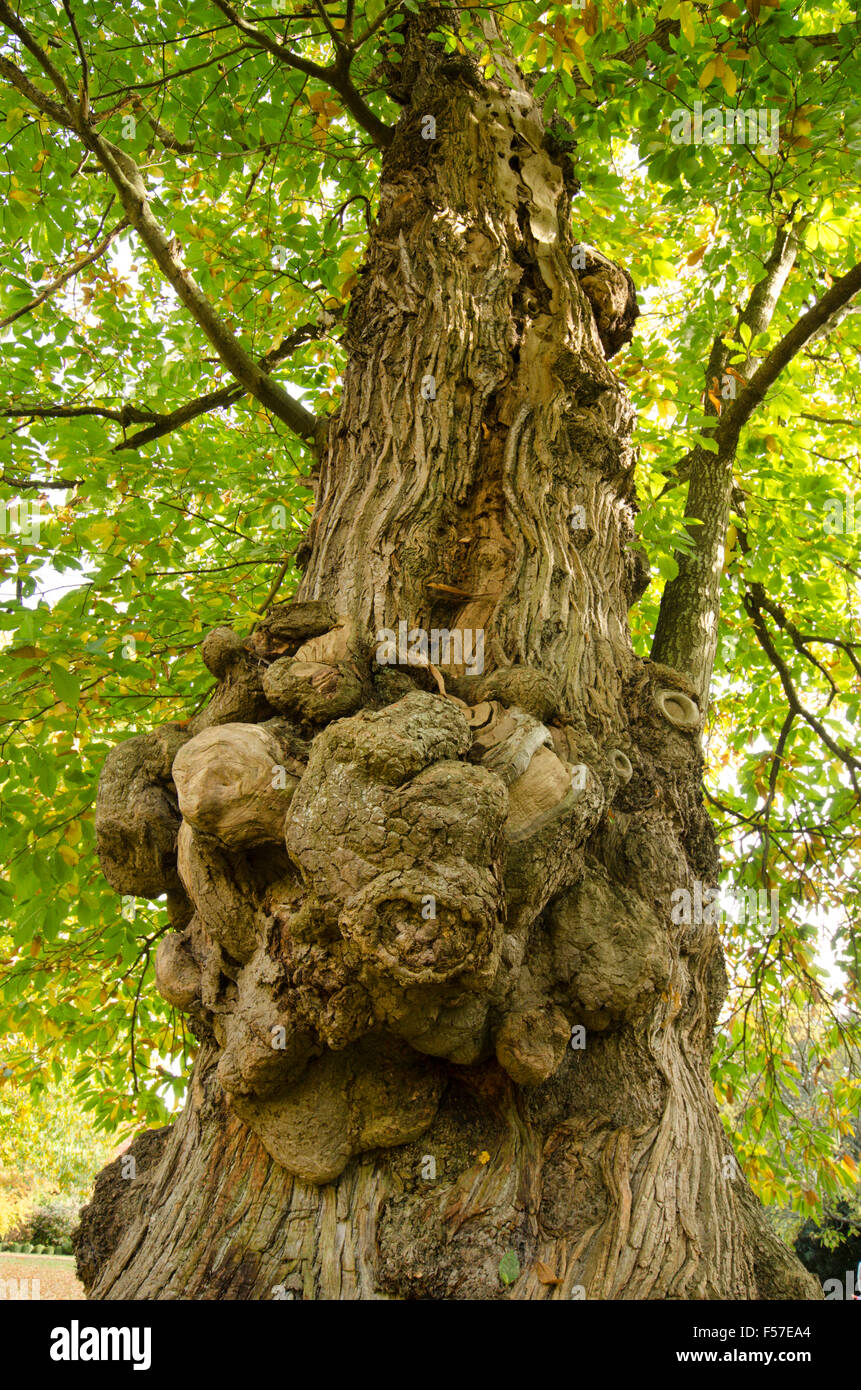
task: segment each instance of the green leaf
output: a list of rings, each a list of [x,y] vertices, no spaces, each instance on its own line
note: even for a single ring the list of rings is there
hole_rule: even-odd
[[[515,1250],[509,1249],[501,1258],[498,1269],[499,1277],[502,1284],[507,1286],[513,1284],[519,1276],[521,1271],[519,1259]]]
[[[80,682],[74,673],[52,662],[50,669],[53,687],[59,699],[71,709],[76,709],[80,696]]]
[[[671,554],[662,554],[658,556],[656,561],[659,572],[664,579],[668,581],[674,579],[678,575],[679,567],[675,557]]]

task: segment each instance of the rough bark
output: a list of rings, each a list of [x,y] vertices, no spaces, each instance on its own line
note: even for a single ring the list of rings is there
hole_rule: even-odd
[[[572,167],[515,70],[510,88],[424,39],[428,8],[408,23],[403,58],[391,83],[405,110],[385,154],[380,211],[350,314],[343,400],[329,427],[299,602],[275,608],[246,641],[220,628],[203,649],[220,687],[180,752],[179,805],[188,817],[159,861],[189,897],[179,931],[159,953],[159,984],[202,1039],[185,1112],[129,1183],[102,1181],[80,1229],[81,1272],[92,1298],[814,1298],[817,1284],[772,1236],[727,1147],[707,1075],[712,1033],[726,984],[716,926],[672,923],[672,891],[716,878],[716,851],[701,797],[700,713],[694,687],[676,670],[634,658],[626,611],[643,586],[633,540],[631,408],[607,361],[635,317],[629,276],[594,252],[585,269],[572,266]],[[242,758],[221,776],[213,730],[245,724],[234,748],[283,746],[283,813]],[[398,627],[484,635],[484,666],[454,648],[402,658]],[[146,802],[127,803],[130,891],[153,892]],[[126,744],[109,759],[107,871],[118,842],[117,766],[136,763]],[[513,1249],[522,1272],[503,1284],[499,1260]],[[161,764],[138,784],[168,792]],[[237,831],[236,807],[251,804],[249,836]],[[422,139],[425,116],[436,118],[436,139]]]

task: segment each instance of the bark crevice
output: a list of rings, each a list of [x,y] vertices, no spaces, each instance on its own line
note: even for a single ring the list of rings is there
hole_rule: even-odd
[[[91,1243],[82,1268],[92,1298],[746,1298],[816,1287],[764,1237],[742,1177],[733,1171],[707,1073],[713,1028],[726,985],[716,927],[673,920],[674,890],[716,881],[716,848],[701,796],[700,700],[687,676],[633,655],[626,613],[643,576],[633,557],[632,409],[606,358],[629,334],[636,306],[629,274],[595,252],[576,270],[571,171],[514,68],[511,88],[427,43],[417,19],[403,55],[412,77],[402,117],[384,154],[380,210],[349,316],[344,394],[325,441],[303,585],[294,603],[276,606],[247,639],[220,628],[203,646],[219,688],[189,729],[146,735],[118,748],[107,762],[97,826],[106,875],[122,891],[175,894],[177,931],[159,948],[158,983],[202,1038],[187,1107],[132,1197],[115,1199],[120,1238]],[[498,1262],[513,1249],[522,1274],[506,1288]],[[105,1196],[98,1193],[81,1230],[92,1229]],[[436,139],[422,140],[422,117],[435,116]]]

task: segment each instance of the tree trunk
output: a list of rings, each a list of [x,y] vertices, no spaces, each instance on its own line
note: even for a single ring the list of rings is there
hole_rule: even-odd
[[[405,109],[384,159],[379,214],[350,312],[343,400],[328,429],[298,602],[274,608],[245,644],[224,628],[206,640],[203,659],[221,681],[211,705],[188,729],[132,741],[105,767],[97,822],[105,872],[120,891],[152,891],[153,873],[170,889],[177,929],[159,949],[158,986],[189,1018],[202,1041],[185,1111],[174,1126],[133,1146],[130,1181],[115,1164],[100,1177],[77,1240],[80,1273],[92,1298],[519,1298],[727,1299],[817,1297],[818,1284],[769,1230],[724,1138],[707,1073],[714,1023],[727,986],[716,924],[674,921],[679,888],[697,905],[718,864],[701,796],[700,695],[684,674],[634,657],[626,617],[645,580],[633,541],[632,410],[607,360],[629,336],[636,309],[629,275],[571,235],[572,162],[494,37],[496,63],[511,85],[427,40],[428,7],[408,22],[402,60],[388,82]],[[177,873],[163,837],[181,818]],[[143,830],[157,805],[158,855]],[[265,724],[259,738],[230,731]],[[284,824],[286,855],[270,828]]]

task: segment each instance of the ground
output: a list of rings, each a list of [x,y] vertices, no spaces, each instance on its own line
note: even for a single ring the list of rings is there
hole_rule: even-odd
[[[3,1253],[0,1257],[0,1289],[6,1298],[16,1296],[6,1286],[6,1280],[28,1280],[28,1289],[33,1287],[30,1281],[39,1280],[39,1296],[42,1301],[64,1301],[84,1299],[86,1295],[83,1287],[76,1277],[74,1256],[39,1256],[27,1254]]]

